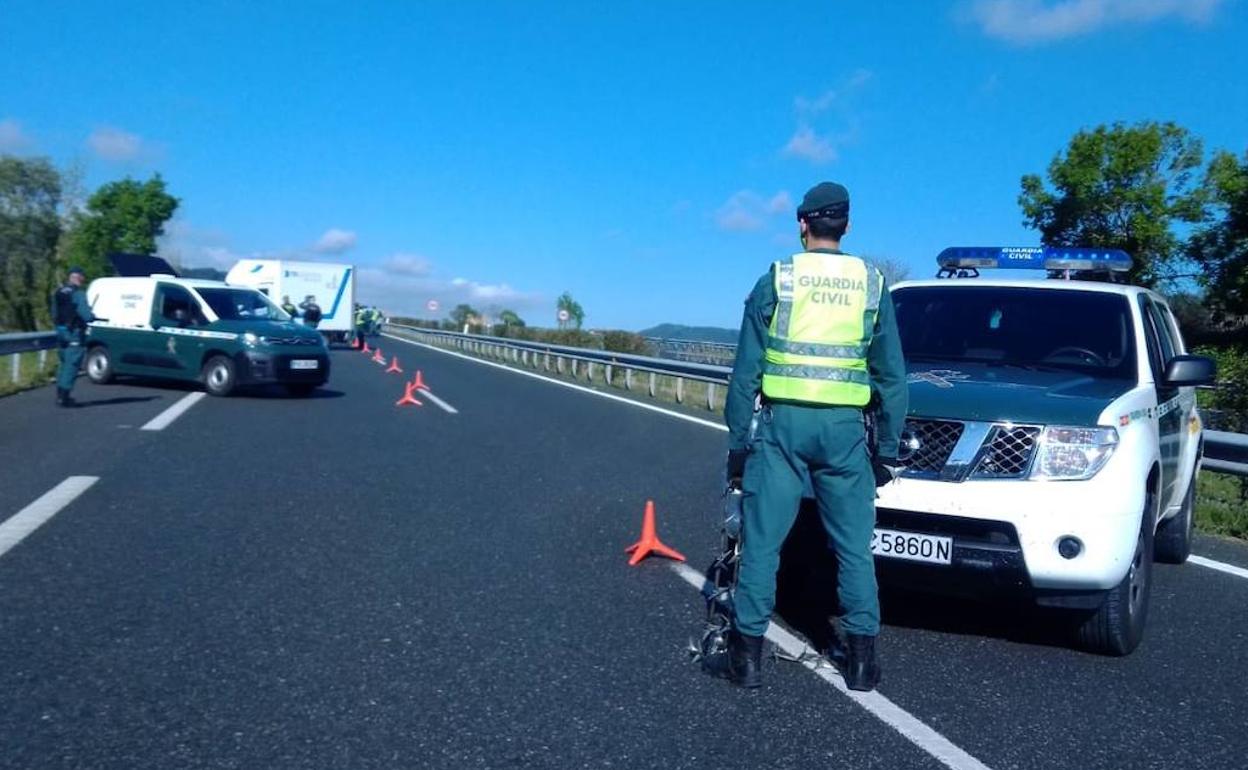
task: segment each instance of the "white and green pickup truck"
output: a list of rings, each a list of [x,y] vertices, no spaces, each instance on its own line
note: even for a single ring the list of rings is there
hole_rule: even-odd
[[[1196,476],[1202,463],[1201,422],[1196,409],[1195,386],[1213,382],[1213,361],[1189,355],[1166,299],[1152,291],[1109,281],[985,278],[979,270],[1006,268],[1047,269],[1051,275],[1104,273],[1108,278],[1131,267],[1126,254],[1087,249],[957,248],[942,251],[940,279],[899,283],[891,290],[909,371],[910,409],[899,457],[906,469],[879,493],[875,550],[881,579],[977,596],[1001,593],[1029,595],[1040,605],[1070,611],[1083,646],[1105,654],[1127,655],[1140,643],[1147,618],[1153,560],[1181,564],[1190,553]]]

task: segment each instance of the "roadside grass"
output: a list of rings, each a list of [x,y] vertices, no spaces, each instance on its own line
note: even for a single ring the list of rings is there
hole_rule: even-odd
[[[1197,484],[1196,528],[1203,533],[1248,539],[1248,498],[1244,497],[1248,489],[1248,481],[1226,474],[1214,473],[1206,470],[1200,473]]]
[[[504,364],[516,369],[536,371],[548,376],[600,389],[619,390],[641,399],[649,398],[671,404],[678,404],[690,413],[703,413],[710,417],[722,414],[726,386],[685,379],[678,383],[678,377],[654,374],[652,395],[650,373],[634,371],[630,378],[622,367],[612,367],[609,380],[605,365],[596,362],[592,369],[583,362],[576,362],[574,375],[571,359],[540,355],[530,356],[527,363],[509,355],[497,356],[488,347],[481,352],[450,345],[440,347]],[[1241,492],[1241,483],[1248,492],[1248,480],[1243,481],[1231,475],[1203,471],[1198,478],[1196,526],[1203,533],[1248,539],[1248,500]]]
[[[48,384],[55,375],[57,364],[56,350],[44,351],[42,365],[39,352],[29,352],[0,357],[0,397]],[[17,359],[17,371],[14,370],[14,359]]]

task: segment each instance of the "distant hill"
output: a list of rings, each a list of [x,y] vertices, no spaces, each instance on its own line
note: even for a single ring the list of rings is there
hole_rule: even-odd
[[[224,281],[226,276],[226,272],[210,267],[202,268],[188,268],[180,271],[181,277],[191,279],[213,280],[218,281]]]
[[[735,329],[716,327],[695,327],[669,323],[661,324],[639,332],[641,336],[693,341],[734,344],[738,341],[739,331]]]

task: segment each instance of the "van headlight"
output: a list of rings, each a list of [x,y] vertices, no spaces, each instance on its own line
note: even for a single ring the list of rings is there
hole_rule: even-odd
[[[1118,431],[1112,427],[1098,427],[1094,428],[1051,426],[1043,430],[1039,440],[1037,454],[1030,476],[1033,480],[1086,480],[1098,473],[1111,456],[1118,442]]]
[[[249,347],[253,347],[262,339],[255,334],[250,332],[249,332],[242,334],[242,342]]]

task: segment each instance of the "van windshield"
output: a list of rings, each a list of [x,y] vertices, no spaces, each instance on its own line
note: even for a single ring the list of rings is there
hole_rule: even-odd
[[[946,286],[903,287],[892,292],[904,355],[907,360],[977,363],[1028,368],[1074,370],[1097,378],[1134,379],[1136,363],[1132,315],[1127,297],[1110,293],[1024,287],[968,286],[958,281]]]
[[[290,316],[261,293],[250,289],[214,288],[196,288],[197,292],[218,317],[224,320],[256,320],[289,321]]]

